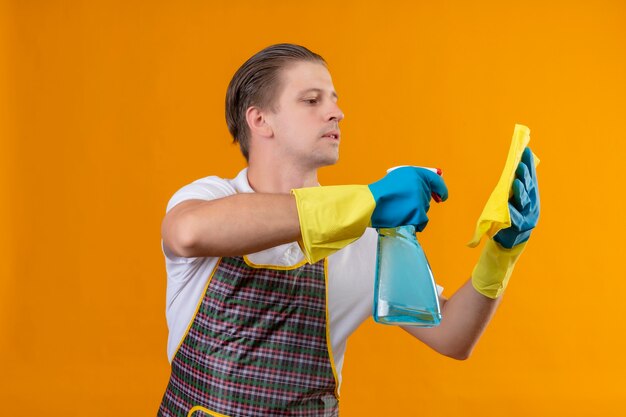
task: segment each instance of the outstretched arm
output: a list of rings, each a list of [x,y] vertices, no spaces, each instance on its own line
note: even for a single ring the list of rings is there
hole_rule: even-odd
[[[293,241],[298,241],[308,261],[314,263],[358,239],[369,224],[375,227],[394,227],[406,224],[413,224],[423,228],[428,220],[426,213],[432,191],[439,195],[444,201],[447,197],[447,187],[438,175],[422,168],[402,167],[388,174],[378,182],[368,185],[353,185],[303,188],[292,190],[292,194],[275,194],[245,193],[208,201],[202,200],[189,200],[178,204],[167,213],[162,224],[162,235],[164,243],[175,255],[186,257],[236,256],[255,252]]]
[[[244,193],[208,201],[202,200],[188,200],[178,204],[167,213],[162,223],[162,235],[164,243],[175,255],[186,257],[236,256],[255,252],[282,244],[298,240],[300,236],[300,228],[294,195],[281,194]]]

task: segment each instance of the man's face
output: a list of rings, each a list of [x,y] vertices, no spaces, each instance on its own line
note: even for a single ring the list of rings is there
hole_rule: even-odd
[[[277,152],[284,162],[304,165],[308,168],[316,168],[337,163],[340,139],[338,123],[345,117],[337,104],[337,98],[330,74],[323,64],[308,62],[298,62],[281,71],[282,83],[278,99],[275,105],[276,111],[269,113],[267,119],[272,128],[277,146]]]

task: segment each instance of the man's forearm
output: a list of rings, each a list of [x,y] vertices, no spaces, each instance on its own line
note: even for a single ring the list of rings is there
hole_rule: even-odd
[[[501,297],[493,299],[484,296],[475,290],[470,279],[448,300],[444,304],[442,310],[442,320],[438,327],[427,329],[420,328],[402,327],[408,332],[422,341],[438,352],[456,359],[465,359],[469,357],[474,347],[487,326],[501,301]]]
[[[179,211],[164,219],[162,230],[164,241],[177,255],[188,257],[213,256],[236,256],[252,253],[282,244],[295,241],[300,238],[300,228],[295,199],[292,195],[282,194],[245,193],[208,201],[192,201],[181,207]]]

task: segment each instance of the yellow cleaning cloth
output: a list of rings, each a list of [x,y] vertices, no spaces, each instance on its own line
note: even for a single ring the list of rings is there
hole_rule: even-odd
[[[485,206],[481,215],[478,220],[475,232],[473,238],[467,245],[472,248],[477,246],[486,233],[491,239],[499,230],[510,227],[511,223],[508,205],[512,184],[515,178],[515,172],[520,161],[524,150],[530,140],[530,129],[524,125],[516,124],[505,167],[497,184]],[[539,159],[533,154],[535,166],[539,165]]]

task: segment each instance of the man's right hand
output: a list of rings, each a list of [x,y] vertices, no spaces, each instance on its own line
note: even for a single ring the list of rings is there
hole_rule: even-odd
[[[374,198],[376,206],[371,217],[372,227],[385,228],[409,225],[414,225],[417,231],[422,232],[428,222],[427,212],[430,206],[431,195],[436,193],[444,202],[448,197],[448,190],[442,177],[428,169],[417,167],[405,166],[393,170],[380,180],[368,186]]]
[[[413,225],[421,232],[428,222],[427,213],[432,193],[439,195],[444,202],[448,196],[447,188],[441,177],[427,169],[409,166],[396,169],[390,172],[382,179],[368,186],[362,185],[351,185],[303,188],[292,190],[296,200],[302,238],[299,243],[308,261],[313,263],[328,256],[358,239],[368,226],[377,227],[396,227],[406,225]]]

